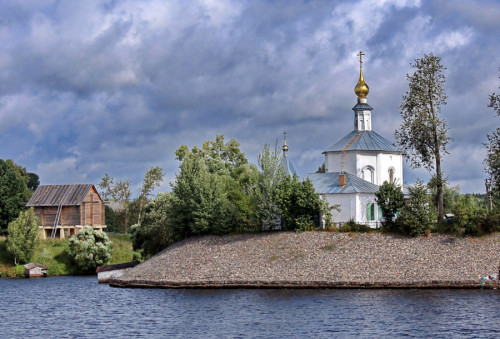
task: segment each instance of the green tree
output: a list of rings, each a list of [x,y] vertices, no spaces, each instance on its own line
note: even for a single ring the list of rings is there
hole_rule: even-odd
[[[104,265],[111,259],[112,251],[112,243],[104,232],[96,230],[91,227],[85,227],[79,231],[77,235],[71,237],[69,241],[69,252],[71,257],[74,261],[79,271],[83,273],[90,273],[95,272],[95,269],[99,266]]]
[[[134,250],[142,252],[143,257],[149,257],[158,253],[172,243],[175,239],[170,221],[170,201],[172,194],[171,192],[167,193],[160,193],[145,206],[145,211],[142,224],[133,227],[132,236],[132,241]]]
[[[110,207],[106,205],[105,206],[105,220],[106,228],[108,232],[113,232],[117,231],[117,217],[115,211]]]
[[[128,234],[130,213],[131,193],[131,182],[128,180],[122,180],[115,182],[113,178],[106,173],[103,177],[98,185],[101,191],[101,196],[106,200],[110,200],[118,203],[123,206],[123,210],[118,212],[119,216],[118,216],[121,221],[121,225],[124,232]]]
[[[149,196],[151,196],[154,189],[160,186],[164,176],[163,169],[157,166],[156,166],[147,171],[144,176],[143,183],[139,192],[139,198],[138,196],[139,204],[139,208],[137,224],[141,224],[143,206],[147,201]]]
[[[433,223],[432,221],[434,217],[430,205],[430,198],[427,192],[427,186],[420,181],[417,181],[414,185],[408,187],[409,195],[409,200],[405,202],[397,219],[396,220],[396,225],[397,229],[400,233],[415,236],[421,235],[428,229],[432,229]]]
[[[280,213],[279,207],[275,199],[277,187],[287,175],[284,169],[281,165],[282,159],[282,152],[278,149],[278,144],[276,141],[274,151],[270,151],[270,144],[265,144],[263,150],[258,156],[257,160],[260,170],[259,180],[256,192],[259,208],[258,214],[259,216],[259,225],[261,229],[273,229],[279,219]]]
[[[402,123],[399,130],[394,133],[398,143],[414,168],[423,166],[430,171],[435,170],[435,176],[438,201],[438,220],[442,221],[444,216],[443,199],[443,186],[444,182],[441,164],[442,158],[446,151],[446,146],[451,139],[447,136],[448,127],[445,120],[439,118],[441,106],[446,104],[446,95],[443,87],[445,80],[440,57],[435,56],[431,53],[411,64],[416,70],[412,75],[406,75],[409,82],[409,89],[403,97],[401,108]]]
[[[34,212],[33,208],[28,209],[30,210],[22,211],[16,219],[9,223],[8,228],[8,234],[7,249],[14,257],[14,262],[16,266],[19,262],[26,263],[30,260],[34,250],[38,243],[39,227],[40,222]]]
[[[492,197],[497,203],[497,205],[500,200],[500,127],[499,127],[490,134],[487,135],[488,141],[485,145],[487,154],[486,158],[484,162],[486,166],[485,169],[489,177],[490,190],[493,196]],[[497,115],[500,116],[500,94],[494,93],[490,95],[490,102],[488,106],[492,108]]]
[[[27,172],[26,168],[21,166],[17,164],[11,159],[7,159],[6,161],[16,173],[17,176],[23,179],[26,185],[24,192],[24,201],[28,201],[39,184],[39,178],[37,174],[29,172]]]
[[[380,190],[375,193],[377,205],[379,206],[382,212],[382,215],[385,219],[385,223],[384,227],[388,229],[393,229],[394,225],[394,218],[396,214],[401,208],[404,202],[404,195],[400,186],[393,182],[389,182],[385,181],[378,189]]]
[[[455,206],[456,201],[460,198],[460,187],[458,186],[450,187],[446,184],[446,180],[444,180],[443,189],[443,207],[444,213],[453,213]],[[430,190],[431,195],[431,199],[435,207],[438,205],[438,198],[436,182],[435,177],[432,177],[428,183],[428,187]]]
[[[29,197],[28,191],[25,180],[17,171],[11,160],[7,160],[7,161],[0,159],[0,230],[5,230],[10,222],[17,218],[25,203]]]
[[[292,176],[285,176],[277,185],[274,195],[275,201],[279,208],[279,213],[281,221],[281,230],[298,230],[302,231],[312,229],[315,225],[315,221],[319,224],[319,217],[323,207],[323,203],[320,195],[316,193],[310,179],[300,181],[296,175]]]
[[[465,195],[459,195],[455,203],[453,211],[454,216],[452,226],[453,228],[449,232],[459,235],[463,234],[477,235],[480,230],[479,227],[483,223],[486,216],[484,209],[480,207],[477,200],[474,196],[467,194]]]

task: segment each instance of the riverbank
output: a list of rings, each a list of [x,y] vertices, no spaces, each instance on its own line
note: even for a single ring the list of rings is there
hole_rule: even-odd
[[[36,262],[48,267],[48,272],[49,276],[73,275],[76,270],[69,256],[69,250],[68,239],[46,239],[40,241],[35,250],[30,262]],[[140,255],[133,251],[130,235],[125,234],[108,235],[113,244],[113,252],[109,265],[132,261],[135,255]],[[0,277],[14,278],[17,277],[24,277],[24,265],[13,265],[13,259],[7,250],[6,241],[6,237],[0,237]]]
[[[319,232],[283,233],[251,234],[219,237],[211,236],[190,238],[172,245],[161,253],[132,269],[122,277],[111,282],[111,286],[120,287],[199,288],[475,288],[480,287],[480,277],[497,273],[500,262],[500,233],[480,238],[457,238],[445,235],[413,238],[375,233],[356,234]]]

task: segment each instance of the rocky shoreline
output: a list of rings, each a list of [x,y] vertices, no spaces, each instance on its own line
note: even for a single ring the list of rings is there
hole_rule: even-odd
[[[117,287],[180,288],[476,288],[485,287],[494,288],[498,287],[498,280],[489,280],[481,282],[480,278],[498,273],[500,261],[500,233],[480,238],[457,238],[445,235],[435,235],[413,238],[375,233],[360,234],[344,233],[312,232],[299,233],[281,232],[277,233],[195,237],[176,243],[154,257],[135,267],[121,277],[111,281],[109,285]]]

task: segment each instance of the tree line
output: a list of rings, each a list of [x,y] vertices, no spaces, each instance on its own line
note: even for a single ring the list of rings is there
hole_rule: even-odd
[[[257,158],[257,165],[250,164],[234,138],[226,142],[223,135],[217,135],[215,140],[203,142],[202,148],[195,146],[190,150],[185,144],[176,151],[176,159],[180,162],[179,171],[172,184],[171,192],[161,193],[146,206],[143,220],[133,227],[133,242],[135,249],[141,249],[145,256],[155,254],[173,242],[194,235],[243,233],[276,230],[287,230],[304,231],[313,228],[315,217],[322,213],[328,213],[327,205],[314,190],[310,180],[301,180],[296,176],[288,176],[282,163],[282,155],[277,146],[272,151],[267,143]]]

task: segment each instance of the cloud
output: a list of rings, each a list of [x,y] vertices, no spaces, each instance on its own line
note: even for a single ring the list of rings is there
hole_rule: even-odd
[[[155,164],[164,167],[168,178],[174,178],[177,166],[173,153],[181,144],[192,146],[221,134],[237,139],[252,163],[265,143],[273,144],[285,129],[289,134],[290,158],[300,173],[314,172],[323,161],[321,151],[352,130],[355,99],[353,91],[358,75],[357,52],[361,49],[366,53],[364,67],[365,77],[370,87],[369,103],[374,107],[373,123],[376,130],[390,140],[399,123],[399,105],[407,85],[405,74],[411,71],[408,63],[428,52],[439,53],[447,69],[448,104],[443,111],[455,139],[449,161],[458,164],[463,150],[470,159],[470,180],[480,180],[478,150],[496,118],[488,115],[484,98],[498,87],[497,65],[485,62],[499,51],[491,32],[498,30],[487,11],[496,12],[496,3],[467,2],[451,6],[446,2],[394,1],[287,2],[275,1],[141,1],[123,0],[69,3],[56,1],[36,2],[5,1],[0,16],[0,147],[4,158],[11,158],[34,171],[39,171],[43,183],[90,181],[96,184],[105,172],[120,179],[130,178],[137,187],[145,171]],[[468,180],[450,167],[450,180]],[[483,14],[487,22],[477,21]]]

